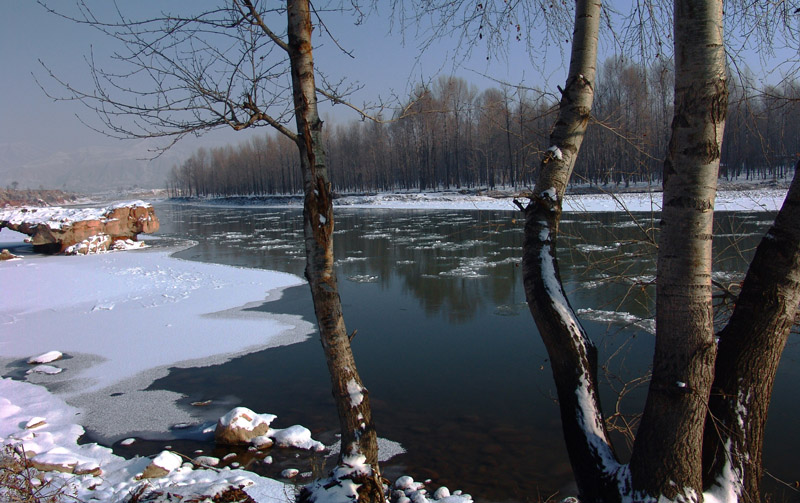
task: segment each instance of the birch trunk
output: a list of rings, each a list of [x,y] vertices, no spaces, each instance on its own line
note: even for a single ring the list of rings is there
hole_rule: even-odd
[[[675,107],[670,144],[664,166],[662,215],[657,265],[656,340],[652,376],[642,421],[637,434],[630,466],[633,489],[636,494],[695,501],[702,492],[702,439],[709,393],[713,377],[716,346],[714,339],[711,293],[713,211],[723,130],[727,107],[727,95],[721,0],[676,0],[674,12],[675,56]]]
[[[290,59],[297,130],[297,143],[300,153],[300,162],[304,186],[304,231],[307,262],[305,274],[310,286],[316,316],[332,384],[332,390],[339,416],[341,435],[341,448],[339,464],[351,464],[362,454],[372,469],[372,478],[360,481],[359,499],[365,501],[383,500],[377,455],[377,438],[371,415],[368,391],[363,385],[357,371],[344,321],[334,268],[333,243],[334,220],[331,189],[321,135],[323,122],[318,117],[311,39],[312,28],[308,0],[291,0],[287,2],[288,24],[288,51]]]
[[[759,245],[750,266],[731,318],[720,334],[716,370],[704,440],[704,460],[706,485],[716,490],[736,495],[740,500],[756,502],[760,500],[759,484],[762,474],[762,452],[764,428],[777,367],[800,303],[800,180],[798,163],[787,197],[774,223]]]
[[[525,209],[525,224],[522,261],[524,286],[529,307],[549,355],[557,390],[566,445],[582,501],[612,501],[621,499],[615,476],[620,467],[609,440],[597,393],[597,366],[596,349],[580,324],[563,291],[556,258],[556,240],[565,190],[575,164],[590,116],[595,83],[598,32],[602,5],[599,0],[578,0],[576,4],[575,25],[569,73],[559,108],[559,114],[550,138],[552,146],[541,161],[539,176],[530,202]]]

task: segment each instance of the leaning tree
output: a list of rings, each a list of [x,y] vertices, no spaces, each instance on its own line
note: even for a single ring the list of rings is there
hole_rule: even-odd
[[[95,28],[116,43],[114,58],[107,66],[87,58],[95,87],[87,91],[73,86],[49,72],[65,94],[56,98],[77,100],[96,112],[107,134],[125,138],[169,138],[172,144],[188,134],[198,134],[211,129],[228,127],[239,130],[268,125],[290,139],[298,149],[304,192],[304,237],[306,256],[305,276],[309,284],[340,423],[341,449],[335,474],[357,482],[348,496],[361,501],[380,501],[384,499],[378,463],[377,437],[372,418],[369,395],[358,374],[342,312],[333,255],[334,219],[331,188],[321,134],[323,125],[317,112],[318,93],[338,102],[344,97],[334,89],[317,88],[312,39],[314,10],[308,0],[273,2],[254,0],[220,0],[218,6],[190,14],[160,14],[144,19],[132,19],[117,8],[110,20],[102,18],[81,0],[71,14],[44,4],[49,12]]]

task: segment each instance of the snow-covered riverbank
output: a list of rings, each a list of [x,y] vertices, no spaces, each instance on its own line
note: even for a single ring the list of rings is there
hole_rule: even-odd
[[[337,198],[334,202],[335,208],[394,209],[449,210],[486,210],[519,211],[512,196],[497,192],[491,195],[463,194],[456,192],[403,192],[399,193],[380,193],[372,195],[348,195]],[[648,192],[601,193],[589,194],[569,194],[564,198],[564,212],[644,212],[661,211],[661,192]],[[719,190],[715,205],[716,211],[778,211],[786,194],[787,188],[764,187],[759,189],[736,190]],[[228,198],[194,198],[184,199],[190,204],[258,207],[302,207],[302,197],[251,197],[243,196]]]

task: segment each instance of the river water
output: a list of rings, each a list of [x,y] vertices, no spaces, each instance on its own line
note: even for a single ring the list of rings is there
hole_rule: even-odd
[[[523,224],[513,212],[446,210],[337,209],[335,248],[341,297],[348,330],[358,329],[352,345],[363,381],[370,391],[378,435],[400,443],[408,451],[383,464],[387,476],[403,474],[473,494],[478,501],[522,501],[544,499],[558,491],[570,492],[571,476],[561,434],[559,415],[547,356],[524,300],[519,263]],[[654,251],[651,215],[595,214],[565,214],[558,243],[561,274],[570,299],[600,351],[602,391],[607,415],[619,410],[626,422],[634,422],[647,388],[632,385],[647,372],[653,344]],[[278,415],[279,428],[298,423],[311,428],[315,437],[333,442],[337,421],[324,359],[316,335],[304,343],[254,353],[221,365],[196,369],[176,369],[150,387],[185,393],[185,403],[210,400],[221,408],[207,410],[210,418],[235,404]],[[197,245],[178,254],[179,258],[302,274],[304,266],[301,212],[295,208],[239,208],[165,203],[158,206],[162,235],[197,241]],[[799,344],[797,335],[792,334],[779,371],[766,437],[765,466],[773,475],[796,481],[800,446],[796,429]],[[739,282],[752,250],[768,227],[773,214],[730,214],[717,214],[715,280],[727,285]],[[299,314],[314,322],[308,286],[287,289],[281,299],[258,308],[276,312]],[[625,434],[614,434],[620,451],[625,452]],[[623,388],[627,391],[617,404],[616,396]]]

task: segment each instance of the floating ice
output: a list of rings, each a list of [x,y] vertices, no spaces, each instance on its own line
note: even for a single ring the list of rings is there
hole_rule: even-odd
[[[357,283],[373,283],[377,282],[379,278],[377,275],[372,275],[367,274],[363,275],[355,275],[347,277],[349,281]]]

